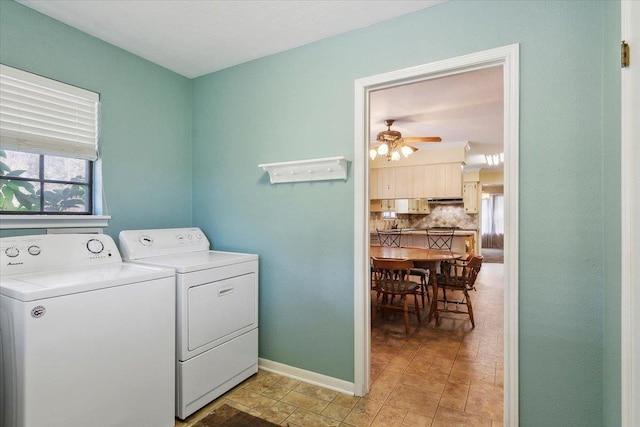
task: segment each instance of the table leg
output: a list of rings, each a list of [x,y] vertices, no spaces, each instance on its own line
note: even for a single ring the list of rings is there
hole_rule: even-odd
[[[430,270],[430,277],[429,279],[431,282],[433,293],[428,319],[429,323],[434,315],[437,323],[438,319],[437,307],[438,299],[438,294],[437,275],[436,270],[437,272],[437,263],[432,263]]]

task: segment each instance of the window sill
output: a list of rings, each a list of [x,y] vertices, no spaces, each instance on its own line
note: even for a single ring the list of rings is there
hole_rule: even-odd
[[[52,228],[63,228],[72,227],[76,228],[83,227],[107,227],[111,216],[105,215],[0,215],[0,229],[29,229]]]

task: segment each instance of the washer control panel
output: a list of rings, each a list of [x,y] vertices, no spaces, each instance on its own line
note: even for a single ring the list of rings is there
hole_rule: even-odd
[[[110,236],[102,234],[45,234],[39,235],[8,237],[0,238],[0,269],[3,275],[9,275],[88,266],[110,264],[123,262],[114,241]]]
[[[210,246],[210,242],[202,231],[196,227],[190,228],[151,229],[147,230],[125,230],[120,232],[119,237],[120,248],[124,260],[131,260],[183,253],[209,250]]]

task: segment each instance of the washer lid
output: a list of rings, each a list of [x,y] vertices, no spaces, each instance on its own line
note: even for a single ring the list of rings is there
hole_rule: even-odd
[[[173,270],[125,263],[119,263],[110,265],[77,269],[54,270],[45,272],[18,274],[0,278],[0,294],[22,301],[30,301],[61,296],[136,283],[164,278],[173,278],[175,274]]]
[[[258,260],[258,255],[241,253],[218,251],[208,251],[194,252],[143,259],[135,261],[146,264],[173,268],[179,273],[186,273],[224,266]]]

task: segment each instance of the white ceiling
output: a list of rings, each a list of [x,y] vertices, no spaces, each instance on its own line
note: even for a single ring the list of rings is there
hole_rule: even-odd
[[[122,0],[15,0],[26,6],[175,72],[189,78],[196,77],[400,16],[433,6],[447,0],[359,0],[351,1],[321,0]],[[371,128],[373,141],[377,132],[384,129],[384,119],[397,119],[392,129],[399,130],[405,136],[441,136],[443,147],[466,140],[471,148],[466,163],[472,167],[486,167],[480,154],[502,152],[503,129],[501,68],[493,68],[375,92],[371,98]]]
[[[373,1],[297,0],[95,0],[88,1],[69,0],[15,0],[24,5],[184,76],[193,78],[235,65],[294,48],[316,41],[430,7],[444,1],[425,0],[401,1],[377,0]]]
[[[497,66],[373,92],[370,96],[370,141],[375,142],[378,131],[385,130],[384,122],[387,118],[396,120],[391,129],[399,131],[405,136],[437,136],[443,139],[441,143],[412,143],[416,148],[425,149],[463,144],[467,144],[470,150],[467,154],[467,170],[480,168],[487,169],[502,169],[502,166],[490,167],[485,162],[484,155],[503,152],[503,132],[504,126],[503,101],[503,78],[502,67]]]

